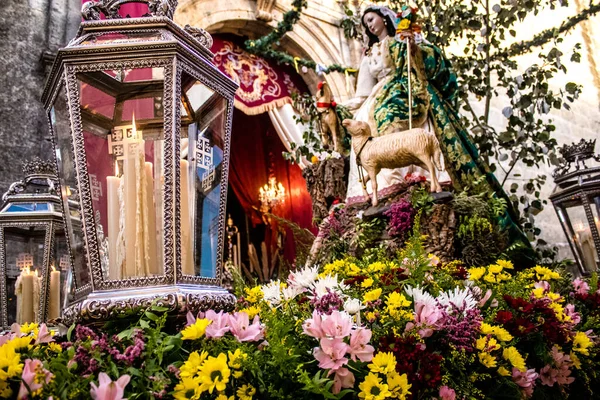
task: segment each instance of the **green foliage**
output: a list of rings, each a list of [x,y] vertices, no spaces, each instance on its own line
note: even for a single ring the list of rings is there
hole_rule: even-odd
[[[386,227],[386,221],[380,218],[376,218],[368,219],[364,218],[362,219],[357,219],[355,226],[356,226],[356,234],[352,239],[350,246],[356,250],[358,254],[362,254],[364,250],[373,247],[373,245],[381,236]]]
[[[413,190],[410,200],[413,207],[417,210],[421,210],[425,214],[429,214],[433,208],[434,200],[431,194],[428,189],[424,186],[419,186]]]

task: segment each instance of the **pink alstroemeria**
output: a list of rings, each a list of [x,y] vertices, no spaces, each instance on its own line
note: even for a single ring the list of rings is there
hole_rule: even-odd
[[[352,329],[353,322],[351,316],[345,312],[341,312],[335,309],[329,316],[323,317],[321,325],[322,330],[325,336],[332,338],[342,338],[347,337],[350,333]]]
[[[363,327],[359,327],[351,332],[350,343],[348,351],[350,353],[352,361],[356,361],[357,357],[360,361],[367,362],[372,360],[374,351],[374,347],[368,344],[371,338],[372,334],[371,330],[367,329]]]
[[[513,367],[512,374],[513,381],[522,388],[522,393],[525,398],[529,398],[533,395],[533,391],[535,386],[535,381],[538,377],[538,375],[535,371],[535,369],[530,369],[523,373],[518,369]]]
[[[314,309],[313,314],[313,318],[305,320],[303,324],[303,329],[304,333],[312,337],[319,339],[325,336],[322,329],[322,318],[318,311]]]
[[[454,400],[456,399],[456,395],[455,391],[447,386],[441,386],[439,392],[440,400]]]
[[[577,294],[582,295],[584,295],[588,293],[590,289],[589,284],[580,278],[578,278],[573,281],[573,285],[575,290]]]
[[[340,338],[321,338],[320,342],[321,346],[320,348],[314,348],[314,357],[319,361],[319,368],[326,369],[336,370],[346,364],[348,363],[348,359],[344,357],[348,349],[348,345]]]
[[[218,338],[223,337],[226,333],[230,331],[229,320],[229,314],[224,314],[222,310],[218,314],[213,310],[208,310],[206,313],[205,318],[213,321],[206,329],[205,334],[207,338]]]
[[[534,285],[535,288],[543,288],[544,292],[549,292],[550,290],[550,284],[546,281],[538,281],[540,282],[535,282]]]
[[[483,307],[490,298],[492,294],[493,293],[491,289],[488,289],[485,294],[481,299],[478,304],[479,308]]]
[[[343,367],[333,371],[331,369],[328,375],[335,374],[334,379],[334,384],[332,390],[333,393],[336,394],[340,392],[342,388],[350,388],[354,387],[355,377],[351,371],[344,367]]]
[[[574,325],[577,325],[581,320],[581,314],[575,311],[575,306],[572,304],[567,304],[565,307],[565,315],[570,317]]]
[[[41,388],[46,384],[48,384],[53,376],[53,374],[44,368],[42,361],[35,359],[26,359],[21,378],[22,380],[17,398],[19,400],[24,399],[28,399],[30,394],[31,393]]]
[[[47,325],[43,322],[39,327],[37,338],[35,342],[35,344],[49,343],[54,341],[52,333],[49,331]]]
[[[113,382],[109,376],[105,372],[100,372],[99,377],[99,383],[98,387],[94,382],[90,382],[91,387],[90,392],[91,395],[94,400],[127,400],[123,397],[125,388],[130,380],[130,375],[122,375],[118,380]]]
[[[437,322],[442,316],[442,312],[436,305],[422,302],[418,302],[414,304],[415,310],[415,317],[414,322],[409,322],[406,326],[407,331],[412,329],[415,327],[419,328],[418,334],[423,338],[426,338],[432,335]]]
[[[263,333],[263,329],[260,323],[259,316],[255,316],[251,325],[249,322],[249,317],[247,313],[243,312],[237,312],[233,315],[228,315],[230,331],[239,342],[262,340],[264,336]]]

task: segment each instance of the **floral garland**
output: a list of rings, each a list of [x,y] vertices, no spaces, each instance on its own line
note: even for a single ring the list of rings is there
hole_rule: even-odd
[[[338,64],[327,66],[299,57],[294,57],[285,52],[275,50],[271,47],[279,42],[286,33],[292,31],[294,26],[299,20],[303,9],[307,7],[307,0],[293,0],[291,10],[283,14],[283,19],[279,22],[274,30],[261,38],[254,40],[247,40],[244,44],[245,50],[252,54],[254,54],[268,60],[274,61],[278,64],[293,64],[298,72],[299,67],[304,67],[301,69],[311,69],[316,71],[318,75],[334,72],[340,72],[346,74],[354,74],[358,70],[348,67],[344,67]]]

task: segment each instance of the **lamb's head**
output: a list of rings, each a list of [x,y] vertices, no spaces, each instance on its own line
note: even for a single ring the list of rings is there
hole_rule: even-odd
[[[369,137],[371,134],[369,125],[365,122],[348,119],[344,119],[342,124],[346,129],[349,134],[353,137]]]

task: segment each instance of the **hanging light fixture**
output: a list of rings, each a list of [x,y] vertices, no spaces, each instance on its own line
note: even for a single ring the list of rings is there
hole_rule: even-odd
[[[261,202],[261,212],[265,213],[271,211],[277,206],[283,204],[285,201],[285,190],[283,186],[280,182],[278,183],[275,177],[270,177],[268,183],[259,189],[259,199]]]

